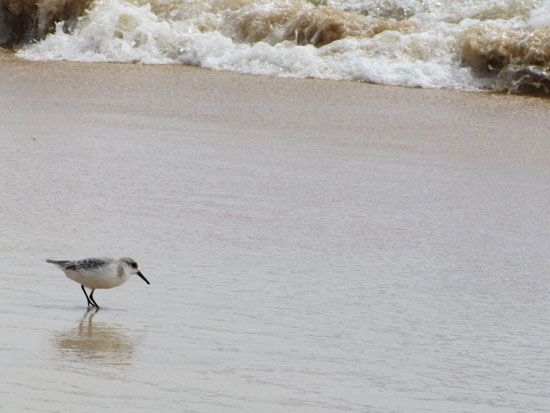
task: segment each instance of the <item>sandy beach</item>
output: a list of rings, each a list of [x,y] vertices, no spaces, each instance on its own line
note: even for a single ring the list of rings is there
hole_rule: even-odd
[[[110,409],[175,411],[544,412],[550,408],[548,342],[550,338],[550,138],[550,100],[523,96],[390,87],[354,82],[259,77],[178,66],[23,61],[10,54],[0,54],[0,197],[0,273],[4,282],[0,294],[2,313],[0,341],[0,411],[87,411]],[[98,291],[95,296],[103,309],[89,314],[80,288],[44,259],[101,256],[133,256],[151,283],[149,287],[137,278],[114,290]]]

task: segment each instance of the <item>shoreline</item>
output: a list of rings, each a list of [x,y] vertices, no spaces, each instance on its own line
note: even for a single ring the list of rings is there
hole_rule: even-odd
[[[86,62],[66,60],[48,60],[44,61],[30,60],[18,57],[15,51],[4,49],[0,49],[0,62],[12,62],[17,61],[32,64],[63,64],[108,66],[157,67],[166,67],[197,70],[215,73],[256,78],[303,81],[313,81],[339,83],[346,83],[366,85],[380,87],[416,90],[454,92],[466,94],[489,95],[539,99],[544,101],[548,99],[548,96],[540,93],[501,91],[487,89],[485,90],[468,90],[449,88],[428,88],[415,86],[397,85],[369,82],[360,80],[340,79],[340,80],[311,77],[302,77],[286,76],[268,75],[240,72],[229,70],[219,70],[201,67],[196,65],[169,63],[147,64],[138,62],[134,63],[116,62]]]

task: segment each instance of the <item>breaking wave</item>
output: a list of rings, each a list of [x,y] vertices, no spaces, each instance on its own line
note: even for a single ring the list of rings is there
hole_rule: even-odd
[[[345,1],[261,0],[0,0],[0,45],[15,49],[20,57],[35,60],[61,59],[91,62],[138,62],[148,64],[190,64],[212,69],[292,77],[312,77],[332,79],[350,79],[385,84],[470,90],[490,90],[550,94],[550,0],[351,0]]]

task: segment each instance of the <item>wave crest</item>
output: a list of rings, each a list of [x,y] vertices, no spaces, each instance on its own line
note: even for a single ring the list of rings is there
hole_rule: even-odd
[[[262,41],[274,44],[284,41],[292,41],[299,45],[306,45],[310,44],[319,47],[348,37],[369,38],[386,30],[408,30],[415,26],[407,21],[401,21],[371,17],[327,6],[311,7],[306,8],[295,6],[284,8],[278,8],[266,11],[255,9],[242,13],[234,13],[232,20],[233,36],[238,40],[250,43]]]

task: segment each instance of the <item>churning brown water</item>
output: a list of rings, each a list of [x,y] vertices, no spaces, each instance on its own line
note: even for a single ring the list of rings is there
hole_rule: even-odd
[[[527,98],[378,87],[361,84],[265,78],[209,72],[182,67],[29,63],[5,56],[0,63],[0,193],[2,201],[0,212],[0,309],[0,411],[180,411],[543,412],[549,410],[550,268],[550,172],[549,101]],[[76,258],[96,255],[133,256],[151,283],[149,287],[136,276],[118,289],[95,292],[102,310],[87,313],[80,288],[43,260],[47,258]]]

